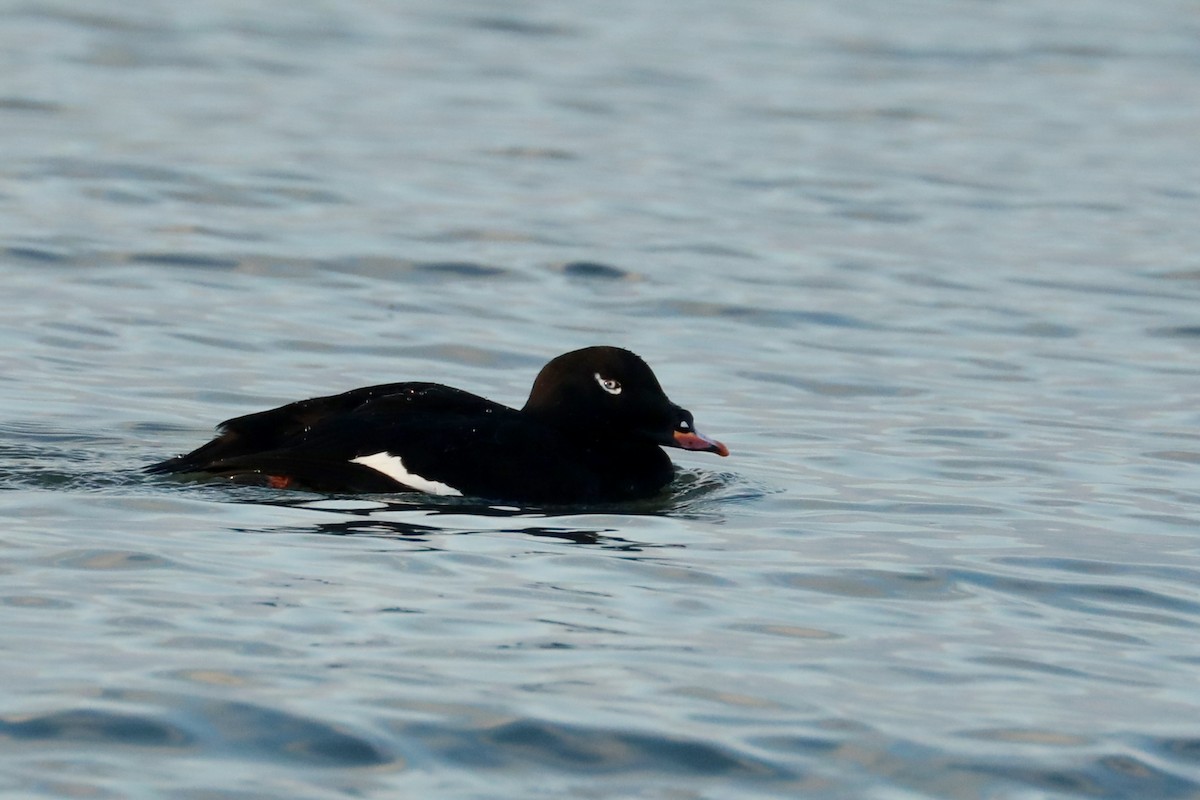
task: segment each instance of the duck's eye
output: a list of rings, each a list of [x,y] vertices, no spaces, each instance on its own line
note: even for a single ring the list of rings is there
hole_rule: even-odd
[[[599,373],[595,373],[594,377],[597,382],[604,391],[612,395],[619,395],[622,390],[622,386],[620,382],[616,380],[604,377]]]

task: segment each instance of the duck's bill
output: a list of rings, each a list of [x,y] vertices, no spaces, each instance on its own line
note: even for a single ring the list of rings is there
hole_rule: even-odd
[[[723,443],[694,431],[683,431],[677,430],[673,432],[674,445],[687,450],[713,452],[722,457],[729,456],[729,450]]]

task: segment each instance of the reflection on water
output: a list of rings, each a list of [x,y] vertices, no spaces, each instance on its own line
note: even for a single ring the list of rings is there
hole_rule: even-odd
[[[334,499],[312,500],[309,492],[285,491],[243,486],[220,479],[204,482],[205,494],[215,487],[226,499],[256,504],[311,511],[312,523],[260,529],[239,529],[243,532],[310,533],[348,536],[401,537],[408,541],[429,543],[441,536],[483,532],[548,538],[572,543],[633,552],[664,545],[632,541],[618,535],[630,515],[712,521],[719,521],[730,504],[751,502],[765,495],[734,474],[684,470],[659,497],[636,501],[588,505],[552,506],[515,506],[491,504],[467,497],[425,495],[420,493],[366,496],[360,495]],[[573,524],[590,520],[598,521],[592,528]]]

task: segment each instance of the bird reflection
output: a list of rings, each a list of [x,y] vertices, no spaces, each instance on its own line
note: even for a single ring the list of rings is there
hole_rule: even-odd
[[[400,540],[410,543],[430,544],[446,536],[492,533],[513,534],[554,540],[579,545],[596,546],[609,550],[639,552],[645,549],[676,546],[632,541],[615,535],[617,529],[607,528],[592,529],[546,526],[521,526],[473,529],[459,526],[442,527],[395,519],[383,519],[366,516],[357,518],[318,522],[308,525],[292,525],[269,528],[238,528],[238,532],[255,533],[294,533],[339,536],[353,536]]]
[[[617,535],[617,528],[520,524],[533,518],[544,519],[547,515],[545,510],[492,505],[453,498],[424,499],[423,495],[394,499],[354,497],[343,504],[336,500],[313,500],[309,497],[279,498],[277,493],[265,504],[333,516],[307,524],[289,524],[264,528],[238,528],[239,532],[310,534],[337,536],[362,536],[403,541],[407,543],[432,545],[439,539],[449,536],[488,533],[513,534],[601,548],[636,552],[649,548],[660,548],[668,545],[632,541]],[[472,519],[512,519],[513,525],[472,524]],[[591,507],[589,513],[617,513],[610,509]],[[263,498],[259,497],[252,501],[264,505]]]
[[[668,492],[651,499],[624,503],[564,506],[516,506],[484,502],[478,499],[420,494],[329,496],[300,492],[284,493],[247,486],[226,487],[226,500],[310,512],[325,518],[298,524],[294,518],[284,525],[253,528],[238,528],[239,532],[307,534],[370,537],[399,541],[437,551],[436,541],[448,536],[502,533],[627,552],[677,547],[681,544],[636,541],[625,537],[634,526],[611,527],[545,524],[550,519],[569,521],[589,517],[604,517],[606,521],[619,522],[621,517],[669,517],[693,519],[722,519],[721,505],[762,495],[730,483],[729,476],[704,473],[683,472]],[[497,520],[511,520],[511,524],[495,525]]]

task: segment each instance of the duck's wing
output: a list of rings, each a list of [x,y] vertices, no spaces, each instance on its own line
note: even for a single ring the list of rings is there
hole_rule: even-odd
[[[512,411],[507,407],[465,391],[434,383],[406,382],[364,387],[339,394],[302,400],[272,409],[226,420],[218,426],[218,436],[194,451],[150,465],[146,470],[151,473],[226,472],[235,467],[240,471],[249,471],[249,464],[265,461],[263,467],[254,467],[252,471],[267,471],[275,453],[293,450],[314,436],[327,437],[330,431],[341,427],[344,420],[397,420],[406,417],[485,415]]]

